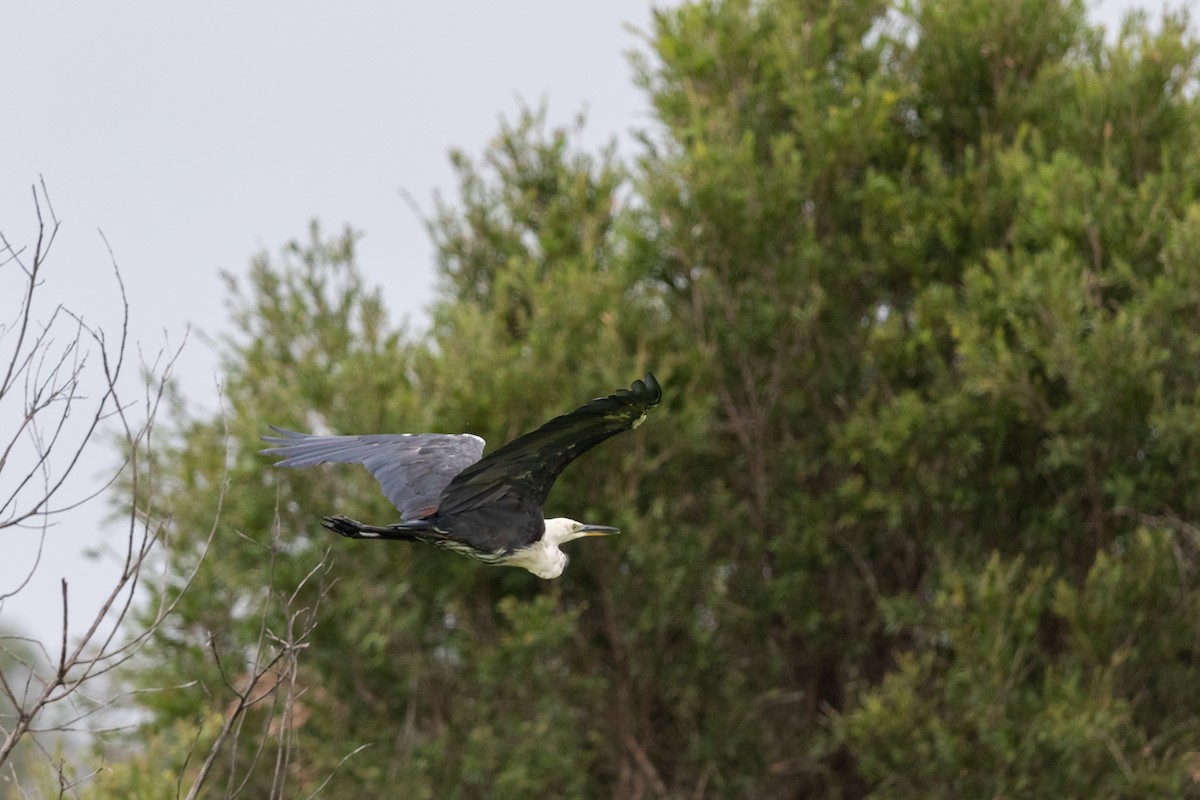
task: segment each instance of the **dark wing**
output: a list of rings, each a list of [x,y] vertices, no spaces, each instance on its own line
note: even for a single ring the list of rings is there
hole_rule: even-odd
[[[439,497],[454,477],[481,458],[485,443],[480,437],[469,434],[394,434],[327,436],[294,432],[271,426],[278,436],[263,436],[263,440],[275,446],[260,452],[281,457],[276,466],[302,468],[330,462],[363,464],[379,482],[384,493],[400,511],[404,521],[413,521],[437,511]]]
[[[510,442],[464,470],[451,481],[442,494],[438,510],[440,516],[468,511],[490,503],[504,501],[505,505],[534,503],[539,507],[544,503],[556,478],[574,459],[614,435],[635,428],[643,421],[648,410],[660,402],[661,388],[653,376],[647,373],[644,380],[635,381],[630,389],[620,389],[610,396],[594,399],[575,410],[551,420],[536,430]]]

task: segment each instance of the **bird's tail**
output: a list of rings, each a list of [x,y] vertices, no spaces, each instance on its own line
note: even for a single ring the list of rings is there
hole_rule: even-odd
[[[355,539],[373,539],[419,541],[427,541],[429,537],[427,533],[432,527],[430,523],[421,521],[384,526],[375,526],[362,523],[344,516],[339,515],[334,517],[324,517],[322,523],[324,527],[344,537]]]

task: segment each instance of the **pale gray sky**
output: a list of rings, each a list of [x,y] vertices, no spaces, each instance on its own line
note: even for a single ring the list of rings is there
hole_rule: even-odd
[[[645,101],[633,84],[625,52],[641,45],[623,24],[649,29],[651,0],[562,0],[320,3],[316,2],[71,2],[5,3],[0,13],[0,126],[0,229],[13,243],[31,243],[36,230],[29,187],[43,175],[64,228],[48,267],[42,301],[62,302],[94,323],[113,329],[118,295],[98,228],[104,231],[121,266],[132,309],[132,333],[147,352],[181,341],[187,324],[215,334],[227,324],[218,269],[242,273],[252,255],[303,235],[314,217],[330,232],[347,223],[366,233],[358,252],[368,279],[381,285],[394,316],[420,323],[433,294],[432,247],[399,191],[404,188],[427,210],[434,190],[455,196],[446,153],[453,146],[476,155],[495,132],[501,114],[513,118],[521,98],[533,106],[546,97],[553,121],[566,121],[588,110],[587,145],[596,147],[650,121]],[[107,584],[107,568],[80,555],[102,539],[103,502],[61,518],[32,583],[0,607],[0,628],[21,628],[50,643],[57,640],[61,615],[59,579],[71,583],[74,632]],[[193,335],[177,366],[177,375],[198,408],[215,408],[215,354]],[[0,595],[14,588],[33,561],[32,537],[10,528],[0,533]],[[81,478],[94,477],[111,456],[98,450],[80,469]],[[1097,17],[1112,26],[1125,2],[1099,3]],[[0,293],[13,284],[0,273]]]

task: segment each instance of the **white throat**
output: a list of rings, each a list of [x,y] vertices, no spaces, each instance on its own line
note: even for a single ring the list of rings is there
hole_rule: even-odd
[[[558,547],[557,543],[550,543],[545,536],[541,540],[528,547],[516,552],[504,563],[509,566],[523,567],[538,577],[544,579],[553,579],[559,577],[565,569],[568,561],[567,555]]]
[[[539,577],[545,579],[553,579],[559,577],[565,569],[569,558],[560,548],[561,544],[589,534],[581,530],[585,527],[577,521],[565,518],[552,518],[546,520],[543,536],[534,544],[515,553],[506,561],[506,565],[522,567]]]

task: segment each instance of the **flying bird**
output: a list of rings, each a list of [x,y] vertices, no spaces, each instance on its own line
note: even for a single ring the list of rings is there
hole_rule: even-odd
[[[341,515],[323,517],[323,526],[348,538],[420,541],[463,554],[487,564],[523,567],[540,578],[553,579],[562,574],[569,559],[559,545],[578,538],[619,533],[615,527],[583,523],[567,518],[544,519],[542,507],[558,475],[576,458],[612,436],[636,428],[661,398],[661,386],[649,372],[643,379],[606,397],[594,399],[483,456],[485,440],[472,434],[400,434],[320,435],[301,433],[270,426],[277,435],[261,437],[273,446],[260,452],[280,457],[275,466],[305,468],[324,463],[360,463],[378,480],[385,495],[400,511],[402,522],[383,526],[368,525]]]

